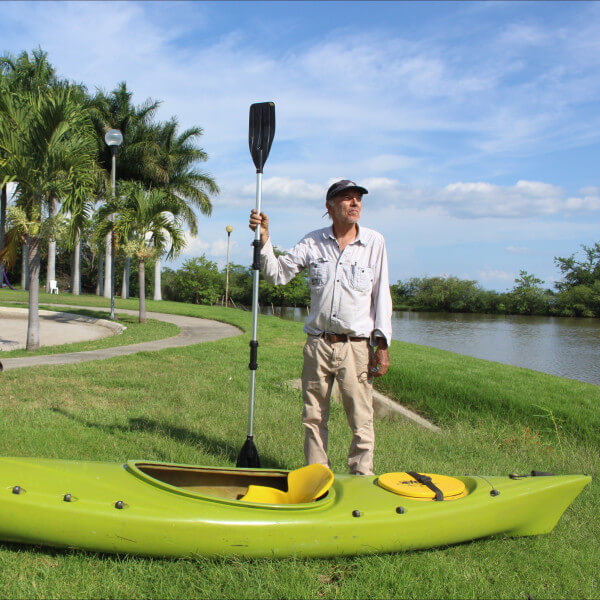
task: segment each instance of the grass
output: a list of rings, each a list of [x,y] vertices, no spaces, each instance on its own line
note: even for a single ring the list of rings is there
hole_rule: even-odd
[[[127,327],[122,333],[91,341],[86,341],[53,346],[44,346],[36,351],[29,351],[22,349],[5,351],[0,354],[1,358],[13,358],[29,356],[67,353],[102,349],[112,347],[128,345],[172,337],[178,335],[180,330],[176,325],[149,318],[146,325],[139,324],[137,316],[116,312],[116,322]],[[40,305],[40,309],[72,313],[100,319],[106,319],[108,315],[104,312],[82,309],[70,308],[47,305]],[[26,305],[18,303],[4,304],[0,301],[0,306],[26,307]]]
[[[442,434],[434,434],[402,420],[387,419],[376,422],[376,473],[410,468],[443,473],[500,474],[538,469],[559,473],[586,472],[595,479],[567,511],[552,534],[525,538],[497,538],[424,551],[338,559],[237,560],[233,559],[166,560],[93,554],[0,543],[0,595],[13,598],[151,598],[574,598],[599,598],[600,592],[596,547],[600,534],[598,513],[600,461],[596,439],[599,387],[418,346],[393,342],[391,350],[392,369],[377,386],[443,426]],[[115,461],[138,458],[211,465],[233,465],[246,434],[250,314],[230,309],[150,301],[148,308],[231,322],[247,333],[216,342],[107,360],[73,365],[6,371],[0,378],[3,418],[0,422],[0,454]],[[284,383],[300,375],[303,338],[300,324],[262,315],[259,319],[259,369],[257,373],[255,438],[264,466],[294,468],[302,465],[301,393]],[[330,445],[334,471],[343,472],[350,434],[341,405],[332,405]],[[73,303],[99,306],[108,301],[95,297],[76,297]],[[0,292],[3,301],[11,292]]]

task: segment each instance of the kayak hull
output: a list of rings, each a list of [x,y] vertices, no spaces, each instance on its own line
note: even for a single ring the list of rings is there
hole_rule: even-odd
[[[326,497],[313,503],[281,506],[249,503],[193,490],[153,478],[139,466],[148,464],[131,460],[125,465],[110,463],[18,458],[0,458],[0,540],[20,543],[84,549],[90,551],[176,557],[215,556],[271,557],[302,556],[324,557],[392,552],[442,546],[494,535],[510,536],[543,534],[551,531],[567,507],[590,481],[588,476],[574,475],[520,478],[463,476],[458,478],[465,483],[468,495],[458,500],[431,502],[402,497],[378,486],[376,477],[336,475],[333,485]],[[286,471],[230,469],[237,475],[262,473],[275,477],[285,477]],[[227,473],[222,469],[213,469],[214,473]],[[189,470],[197,467],[180,466]]]

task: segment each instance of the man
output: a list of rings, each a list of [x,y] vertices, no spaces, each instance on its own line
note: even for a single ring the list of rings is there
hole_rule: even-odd
[[[384,376],[389,366],[388,346],[391,340],[392,303],[389,288],[387,257],[383,235],[359,225],[362,208],[362,197],[369,191],[349,180],[342,180],[331,185],[326,194],[326,206],[332,225],[308,234],[286,254],[276,258],[269,234],[269,220],[265,214],[252,209],[249,226],[253,230],[260,225],[261,247],[261,268],[265,279],[272,284],[283,285],[308,266],[311,294],[311,308],[304,329],[308,336],[304,349],[304,363],[302,375],[303,413],[306,464],[319,463],[330,467],[327,451],[330,396],[334,378],[338,381],[344,407],[353,436],[348,456],[349,473],[360,475],[372,475],[374,446],[372,387],[372,377]]]

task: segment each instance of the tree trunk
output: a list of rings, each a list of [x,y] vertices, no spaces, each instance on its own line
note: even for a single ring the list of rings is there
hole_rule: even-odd
[[[157,301],[162,301],[161,282],[161,262],[160,257],[157,257],[155,262],[154,269],[154,294],[153,299]]]
[[[7,202],[7,185],[2,186],[0,198],[0,251],[3,249],[4,245],[6,230]],[[4,287],[5,285],[4,279],[2,275],[2,265],[0,262],[0,288]]]
[[[22,259],[21,282],[21,290],[28,290],[29,282],[29,241],[22,245]]]
[[[26,349],[30,351],[39,349],[40,345],[39,303],[39,287],[41,260],[41,241],[39,237],[29,237],[29,300],[28,321]]]
[[[76,235],[76,240],[75,247],[73,252],[72,273],[72,278],[71,293],[74,295],[80,295],[81,291],[81,272],[80,267],[81,249],[81,245],[80,232],[78,231]]]
[[[139,323],[146,323],[147,319],[146,315],[145,294],[145,264],[144,260],[140,260],[139,263],[138,282],[139,280]]]
[[[121,297],[124,299],[128,299],[130,293],[129,289],[130,283],[130,268],[131,258],[127,256],[124,261],[123,279]]]
[[[112,261],[112,254],[111,235],[110,233],[106,235],[105,246],[105,270],[104,285],[103,294],[105,298],[111,298],[111,270],[113,266]]]
[[[54,239],[50,239],[48,243],[47,271],[46,280],[46,285],[45,287],[47,293],[50,289],[50,280],[56,280],[56,242]],[[52,218],[56,217],[58,210],[58,202],[56,198],[51,198],[50,203],[50,217]]]
[[[102,295],[104,286],[104,273],[103,269],[104,261],[103,257],[101,253],[99,253],[98,256],[97,279],[96,295]]]
[[[4,243],[6,232],[7,203],[7,187],[6,185],[1,188],[0,205],[0,251],[4,247]]]

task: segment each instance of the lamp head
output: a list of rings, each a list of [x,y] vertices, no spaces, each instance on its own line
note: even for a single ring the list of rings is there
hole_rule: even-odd
[[[123,136],[120,130],[116,129],[109,129],[105,135],[105,141],[107,145],[111,147],[114,146],[120,146],[123,141]]]

